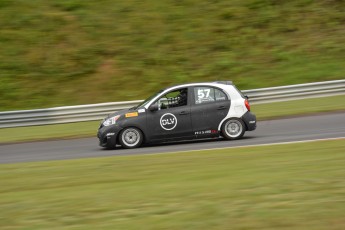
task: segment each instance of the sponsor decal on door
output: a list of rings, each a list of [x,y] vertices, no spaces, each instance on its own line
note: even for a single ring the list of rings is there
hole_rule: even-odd
[[[173,130],[177,125],[177,120],[176,116],[170,113],[166,113],[165,115],[164,113],[160,119],[160,123],[161,127],[165,130]]]

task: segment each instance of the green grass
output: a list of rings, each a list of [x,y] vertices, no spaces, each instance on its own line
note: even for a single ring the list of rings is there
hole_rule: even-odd
[[[156,155],[115,157],[61,161],[9,164],[0,165],[0,229],[6,229],[171,229],[312,229],[345,229],[345,182],[344,178],[345,172],[345,139],[341,140],[273,146],[241,148]]]
[[[74,123],[60,124],[40,126],[19,127],[13,128],[4,128],[0,129],[0,143],[5,143],[25,141],[45,140],[62,138],[64,139],[69,138],[96,136],[100,122],[101,121],[91,121],[89,122],[80,122]]]
[[[71,0],[36,0],[32,1],[22,0],[15,1],[0,0],[0,107],[2,111],[33,108],[43,108],[64,105],[87,104],[100,102],[119,101],[145,98],[154,91],[173,84],[200,81],[210,81],[224,79],[233,80],[240,89],[247,89],[344,78],[345,66],[345,45],[344,15],[345,2],[341,0],[292,0],[288,1],[276,0],[217,0],[209,1],[187,0],[139,0],[123,1],[105,0],[93,1]]]
[[[337,111],[345,111],[345,95],[340,95],[338,96],[316,98],[279,102],[263,104],[252,105],[251,109],[257,116],[258,120],[265,120],[283,117],[290,116],[303,115],[307,115],[317,113]]]
[[[83,122],[64,124],[40,126],[9,128],[4,128],[0,129],[0,143],[5,143],[25,141],[44,140],[50,139],[95,136],[99,125],[99,121],[93,121],[91,122]],[[341,111],[345,111],[345,95],[338,96],[291,101],[254,105],[251,106],[252,110],[257,116],[258,120],[264,120],[295,115],[304,115],[323,112]]]

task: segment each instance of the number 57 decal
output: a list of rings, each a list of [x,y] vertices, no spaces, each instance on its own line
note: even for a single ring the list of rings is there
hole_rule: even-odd
[[[210,89],[198,89],[198,98],[200,99],[204,98],[208,98],[210,94]]]

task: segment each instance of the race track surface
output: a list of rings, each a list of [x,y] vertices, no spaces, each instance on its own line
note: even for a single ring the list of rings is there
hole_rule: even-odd
[[[215,139],[199,141],[169,144],[149,146],[136,149],[127,149],[105,150],[98,146],[98,141],[97,137],[68,140],[62,140],[38,142],[14,144],[0,145],[0,163],[9,163],[57,160],[97,157],[139,154],[149,154],[191,150],[219,148],[275,143],[330,138],[345,137],[345,112],[342,113],[328,114],[300,117],[258,122],[257,130],[246,133],[243,139],[234,141],[228,141],[221,139]]]

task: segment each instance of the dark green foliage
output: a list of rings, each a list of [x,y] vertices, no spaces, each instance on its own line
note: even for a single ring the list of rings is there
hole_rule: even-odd
[[[70,0],[48,1],[39,0],[29,1],[20,0],[15,2],[0,0],[0,110],[35,108],[138,99],[143,99],[160,88],[179,83],[225,79],[233,80],[239,88],[244,89],[337,79],[344,79],[345,65],[345,29],[345,3],[341,0],[294,0],[290,1],[274,0],[224,0],[202,1],[191,0],[167,1],[146,0],[116,1],[105,0],[93,1]]]

